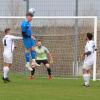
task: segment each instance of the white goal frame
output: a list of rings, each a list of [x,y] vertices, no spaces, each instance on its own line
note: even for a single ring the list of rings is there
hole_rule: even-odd
[[[73,19],[71,18],[78,19],[87,19],[87,18],[95,20],[94,21],[94,40],[96,44],[97,47],[97,16],[35,16],[32,18],[37,19],[42,19],[40,18],[49,19]],[[96,65],[97,57],[97,53],[95,50],[95,56],[93,70],[93,81],[96,81],[96,67],[97,63]],[[19,18],[23,19],[26,17],[24,16],[0,16],[0,19],[21,19]]]

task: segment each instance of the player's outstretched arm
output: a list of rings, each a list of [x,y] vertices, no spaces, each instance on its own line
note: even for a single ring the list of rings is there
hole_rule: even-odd
[[[23,38],[18,36],[13,36],[12,34],[11,38],[14,40],[19,40]]]

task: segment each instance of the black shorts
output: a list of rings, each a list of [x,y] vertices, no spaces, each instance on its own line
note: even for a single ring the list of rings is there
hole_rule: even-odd
[[[43,65],[49,64],[48,60],[36,60],[37,64],[40,64],[38,65],[43,64],[45,64]]]

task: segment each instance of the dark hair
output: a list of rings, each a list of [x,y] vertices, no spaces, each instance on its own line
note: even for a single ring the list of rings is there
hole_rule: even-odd
[[[93,38],[93,34],[91,33],[87,33],[87,38],[90,40],[94,39]]]
[[[36,41],[38,42],[43,42],[40,40],[40,39]]]
[[[11,29],[10,28],[6,28],[5,30],[5,34],[7,34]]]
[[[27,13],[26,14],[26,18],[28,16],[33,17],[33,14],[29,12]]]

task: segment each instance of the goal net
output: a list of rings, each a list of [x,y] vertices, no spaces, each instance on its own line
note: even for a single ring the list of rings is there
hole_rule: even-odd
[[[82,57],[81,57],[84,51],[84,50],[86,35],[87,32],[92,32],[94,35],[94,39],[97,45],[97,17],[93,16],[77,16],[79,17],[71,16],[62,16],[64,17],[56,16],[52,16],[50,17],[34,17],[32,23],[31,22],[33,32],[36,36],[37,39],[41,39],[43,43],[43,45],[47,47],[50,51],[53,57],[54,61],[54,63],[50,65],[51,67],[53,76],[60,77],[68,78],[69,77],[76,77],[81,75],[82,73],[82,61],[83,63]],[[0,49],[0,63],[1,69],[2,71],[3,62],[2,51],[3,53],[2,41],[1,41],[4,35],[4,29],[6,28],[10,28],[12,29],[12,33],[15,35],[21,36],[21,31],[20,27],[21,21],[26,17],[20,16],[1,16],[0,19]],[[23,41],[15,41],[17,47],[14,52],[14,57],[12,71],[15,72],[19,72],[24,73],[28,71],[25,68],[24,49],[22,42]],[[42,64],[41,67],[37,67],[36,70],[36,75],[41,76],[46,76],[46,69],[45,69]],[[96,80],[96,68],[98,67],[96,61],[96,54],[95,52],[95,57],[93,71],[93,80]]]

